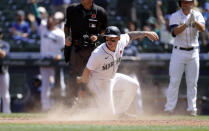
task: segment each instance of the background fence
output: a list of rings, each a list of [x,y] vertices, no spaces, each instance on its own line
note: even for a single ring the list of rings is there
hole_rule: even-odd
[[[149,112],[155,113],[162,111],[165,103],[165,92],[168,86],[169,82],[169,74],[168,76],[169,68],[170,54],[159,54],[145,53],[137,57],[124,57],[121,63],[119,68],[119,72],[129,75],[137,77],[140,83],[142,91],[144,109]],[[58,73],[59,68],[62,67],[64,68],[65,80],[66,84],[69,84],[68,77],[69,79],[69,69],[68,65],[63,60],[56,62],[50,59],[41,59],[40,54],[38,53],[30,53],[26,52],[24,53],[11,53],[7,58],[0,62],[0,64],[7,65],[9,66],[10,78],[10,90],[12,98],[12,106],[13,112],[18,112],[27,111],[28,106],[31,106],[35,104],[34,101],[36,102],[39,101],[39,95],[37,95],[37,92],[34,92],[34,79],[39,73],[39,66],[55,66]],[[208,106],[209,86],[209,54],[200,54],[200,74],[198,84],[198,105],[201,113],[205,114],[209,112]],[[179,105],[177,105],[177,110],[185,110],[186,106],[186,87],[184,75],[180,86],[179,101]],[[35,101],[32,97],[36,96]],[[59,88],[58,84],[55,88]]]

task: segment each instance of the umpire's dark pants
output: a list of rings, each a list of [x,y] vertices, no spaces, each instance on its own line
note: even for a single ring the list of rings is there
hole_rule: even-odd
[[[69,75],[70,79],[69,84],[68,90],[69,88],[69,93],[70,101],[73,102],[75,101],[75,98],[77,98],[79,94],[79,92],[81,88],[79,84],[77,84],[76,79],[77,76],[81,76],[84,69],[85,68],[92,51],[95,49],[92,47],[84,48],[80,48],[72,47],[70,62],[70,77]]]

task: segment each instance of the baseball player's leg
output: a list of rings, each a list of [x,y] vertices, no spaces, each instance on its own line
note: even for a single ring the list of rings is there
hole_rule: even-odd
[[[0,91],[2,99],[3,105],[2,103],[3,107],[3,113],[11,113],[10,105],[10,101],[9,86],[9,74],[8,72],[4,74],[1,74],[0,77]]]
[[[187,96],[188,106],[187,111],[192,111],[196,112],[197,110],[196,106],[197,92],[197,84],[199,73],[199,57],[196,57],[196,59],[194,59],[187,64],[186,67],[185,72],[186,76],[187,90]]]
[[[116,73],[113,84],[113,96],[115,108],[115,113],[118,114],[126,112],[129,108],[130,106],[137,94],[137,89],[139,89],[139,85],[138,81],[126,75],[118,73]],[[139,103],[142,103],[140,97]]]
[[[61,92],[61,96],[64,96],[62,97],[66,96],[66,86],[64,76],[64,71],[62,67],[60,70],[60,80]]]
[[[112,104],[113,102],[111,100],[111,92],[112,94],[111,87],[111,81],[109,80],[98,80],[90,79],[88,85],[90,92],[93,94],[94,98],[95,102],[96,100],[96,105],[98,109],[98,111],[103,113],[104,114],[112,114],[110,115],[114,114],[114,108]]]
[[[176,105],[178,98],[179,87],[180,85],[181,80],[184,70],[184,57],[182,56],[180,57],[179,55],[181,54],[176,54],[179,52],[172,52],[175,54],[172,54],[169,68],[170,81],[166,96],[167,98],[167,103],[165,105],[165,111],[173,111]]]
[[[137,94],[133,102],[134,105],[136,105],[132,108],[136,108],[134,109],[137,114],[139,114],[143,113],[143,106],[142,95],[140,85],[139,88],[137,90]]]
[[[52,76],[53,75],[54,77],[54,72],[53,68],[43,67],[41,67],[40,70],[42,77],[42,81],[41,94],[41,98],[42,108],[43,110],[47,110],[50,109],[50,92],[51,94],[50,89],[51,91],[50,76]]]

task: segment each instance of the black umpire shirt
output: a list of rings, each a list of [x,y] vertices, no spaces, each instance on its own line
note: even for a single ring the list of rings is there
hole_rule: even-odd
[[[81,3],[74,3],[69,6],[66,11],[66,20],[65,27],[68,27],[66,28],[71,29],[72,41],[72,46],[74,46],[78,43],[82,44],[80,46],[85,43],[83,41],[84,35],[88,35],[89,37],[92,35],[97,35],[97,36],[102,33],[101,32],[105,30],[107,26],[107,15],[105,10],[101,7],[93,3],[92,6],[91,10],[86,10]],[[68,62],[70,58],[71,51],[71,47],[65,46],[65,50],[64,53],[65,57],[65,61]]]
[[[106,11],[101,7],[93,3],[92,8],[91,10],[86,10],[81,3],[73,3],[75,4],[71,4],[67,9],[66,14],[66,22],[65,27],[70,28],[71,28],[72,38],[72,42],[76,41],[74,40],[79,40],[86,34],[90,36],[91,35],[96,35],[100,34],[103,29],[104,31],[107,25],[107,18]]]

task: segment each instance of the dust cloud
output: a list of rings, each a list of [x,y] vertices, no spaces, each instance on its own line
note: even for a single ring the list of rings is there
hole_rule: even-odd
[[[111,113],[103,113],[99,112],[95,106],[96,106],[93,102],[93,100],[89,100],[90,99],[86,100],[81,100],[76,104],[74,106],[70,107],[69,106],[64,104],[61,102],[57,104],[48,112],[47,113],[45,118],[44,119],[52,121],[86,121],[103,120],[113,120],[117,118],[113,118],[115,117],[109,114]]]

